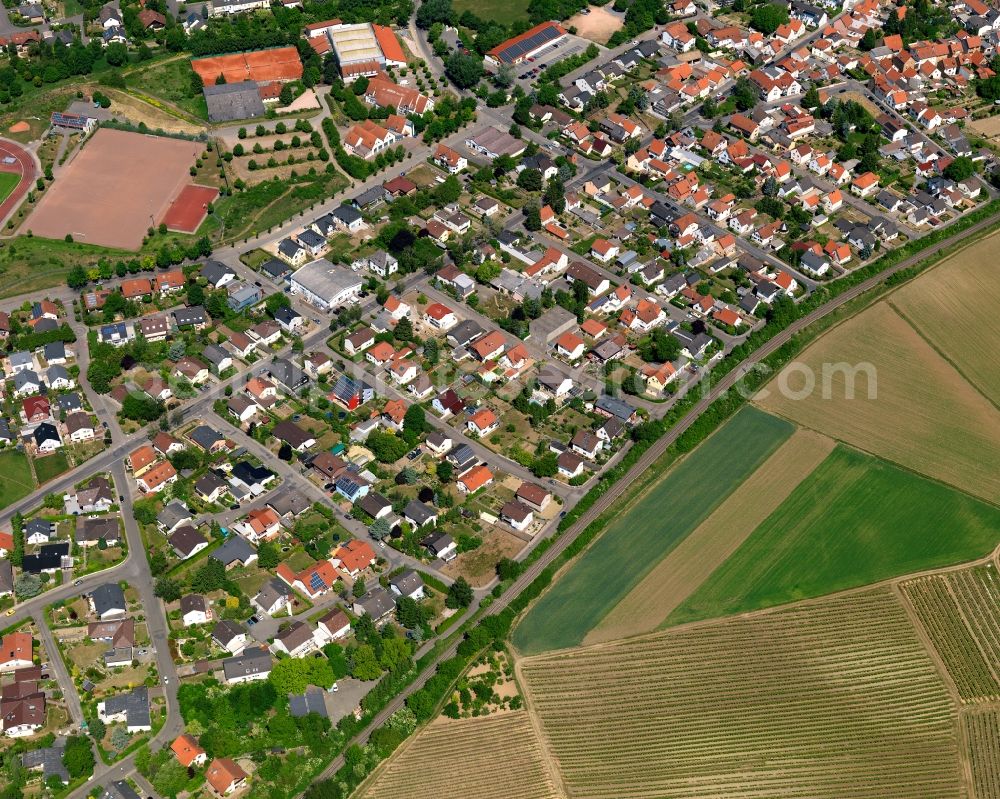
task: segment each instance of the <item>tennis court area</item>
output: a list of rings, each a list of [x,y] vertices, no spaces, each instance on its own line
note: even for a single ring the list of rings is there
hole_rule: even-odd
[[[96,132],[45,193],[26,225],[35,236],[60,239],[69,234],[78,242],[132,250],[138,249],[148,228],[157,226],[164,217],[172,201],[190,179],[189,169],[203,148],[198,142],[102,128]]]
[[[195,233],[208,212],[207,206],[215,200],[219,193],[216,188],[189,184],[182,189],[180,193],[172,202],[163,220],[169,230],[185,233]]]

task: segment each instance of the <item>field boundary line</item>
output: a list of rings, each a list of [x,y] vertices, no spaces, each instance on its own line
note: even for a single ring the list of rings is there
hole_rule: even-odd
[[[987,554],[977,559],[893,577],[880,581],[812,597],[720,617],[691,621],[624,639],[629,642],[658,638],[670,633],[750,619],[787,610],[793,608],[806,607],[837,598],[892,589],[899,584],[923,578],[947,574],[995,562],[1000,555],[1000,542]],[[623,640],[613,640],[552,650],[532,655],[520,655],[515,663],[534,661],[554,656],[563,656],[582,649],[594,649],[620,645]]]
[[[992,661],[992,656],[984,650],[980,640],[981,637],[973,627],[959,597],[956,595],[951,581],[945,578],[944,581],[946,591],[957,609],[960,618],[973,643],[982,656],[985,663],[991,675],[997,684],[1000,685],[1000,674]]]
[[[528,687],[530,682],[523,676],[522,664],[524,659],[517,659],[512,657],[515,680],[521,691],[524,708],[541,750],[541,757],[546,769],[552,776],[553,784],[563,797],[570,797],[569,788],[565,781],[559,759],[553,750],[548,737],[543,728],[540,718],[533,708],[534,699]]]
[[[927,335],[909,315],[890,300],[886,299],[887,306],[892,310],[944,361],[955,370],[958,375],[985,400],[1000,413],[1000,403],[986,394],[982,388],[970,377]]]
[[[915,581],[910,579],[899,579],[892,587],[892,591],[896,595],[913,627],[916,635],[927,652],[956,706],[956,723],[960,722],[959,717],[960,709],[966,705],[962,700],[957,684],[948,669],[942,657],[916,612],[915,608],[902,588],[903,583]]]

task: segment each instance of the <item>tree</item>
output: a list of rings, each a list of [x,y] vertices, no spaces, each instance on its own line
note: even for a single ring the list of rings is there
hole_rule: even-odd
[[[456,609],[468,607],[472,603],[474,596],[472,587],[463,577],[459,576],[449,588],[445,603],[448,608]]]
[[[766,35],[772,35],[780,26],[789,22],[789,16],[787,8],[771,3],[753,6],[750,17],[750,26]]]
[[[357,679],[366,681],[378,679],[381,675],[382,671],[372,646],[368,644],[362,644],[355,649],[350,658],[351,666],[351,675]]]
[[[400,342],[408,342],[413,340],[413,326],[411,320],[407,317],[403,317],[398,322],[396,326],[393,330],[393,337]]]
[[[128,52],[126,46],[119,42],[113,42],[105,48],[104,53],[105,59],[107,63],[113,66],[122,66],[128,59]]]
[[[752,109],[756,104],[758,100],[758,94],[752,83],[745,77],[739,77],[736,82],[733,91],[733,97],[738,109],[744,111]]]
[[[379,518],[373,523],[369,529],[369,533],[372,538],[377,541],[381,541],[389,536],[391,532],[391,528],[387,520],[383,518]]]
[[[444,205],[457,202],[461,194],[461,184],[456,176],[450,175],[435,189],[434,196],[438,203]]]
[[[41,593],[42,587],[41,579],[36,575],[26,572],[22,572],[16,579],[14,585],[15,596],[20,600],[28,599],[36,596]]]
[[[136,392],[130,392],[125,396],[122,406],[122,415],[129,419],[141,422],[156,421],[164,412],[164,406],[161,402],[152,398],[147,395]]]
[[[975,165],[971,158],[967,156],[958,156],[943,170],[943,175],[949,179],[957,182],[966,180],[975,174]]]
[[[407,441],[393,434],[376,430],[369,435],[365,443],[375,456],[382,463],[392,463],[403,457],[408,451],[410,447]]]
[[[506,581],[515,579],[523,572],[523,567],[521,563],[505,556],[497,564],[496,570],[498,578],[502,581]]]
[[[517,181],[517,185],[524,190],[534,192],[541,191],[543,184],[542,174],[538,169],[530,168],[524,168],[518,176]]]
[[[473,55],[455,52],[445,60],[445,72],[449,79],[460,89],[467,89],[477,85],[484,75],[484,71],[482,59]]]
[[[556,214],[561,214],[565,209],[566,202],[565,199],[565,187],[562,181],[557,176],[550,179],[546,187],[543,197],[545,203],[551,207]]]
[[[865,33],[859,43],[859,49],[865,52],[872,50],[877,44],[878,40],[878,36],[875,28],[871,26],[867,28]]]
[[[529,467],[534,475],[538,477],[551,477],[558,473],[558,458],[556,454],[547,450],[544,454],[534,459]]]
[[[130,735],[126,728],[122,726],[116,726],[113,730],[110,739],[110,744],[112,748],[119,752],[123,750],[128,746],[130,739]]]
[[[524,207],[524,227],[530,231],[537,231],[541,229],[541,224],[540,211],[539,207],[534,205]]]
[[[414,403],[409,406],[406,411],[404,417],[404,430],[416,437],[418,437],[428,430],[428,426],[424,409],[419,405]]]
[[[803,107],[810,109],[818,108],[822,103],[817,89],[815,85],[811,85],[803,97]]]
[[[106,731],[106,725],[99,717],[95,716],[87,720],[87,728],[88,732],[95,741],[99,741],[103,739]]]
[[[396,617],[398,622],[404,627],[410,629],[416,629],[421,627],[428,622],[431,615],[430,611],[422,606],[415,600],[410,597],[401,597],[397,603],[396,608]]]
[[[287,462],[291,460],[293,453],[292,448],[288,442],[282,442],[278,452],[278,458]]]
[[[285,83],[282,87],[279,96],[279,103],[283,106],[287,106],[293,102],[294,98],[294,92],[290,83]]]
[[[223,73],[220,73],[217,77],[215,81],[215,85],[226,85],[227,81]]]
[[[262,542],[257,550],[258,560],[258,564],[261,568],[268,569],[276,567],[280,561],[280,553],[276,545],[272,542]]]
[[[64,765],[73,780],[93,773],[95,762],[93,752],[90,741],[86,737],[79,735],[71,735],[66,741],[62,759]]]
[[[225,585],[227,580],[224,566],[221,561],[210,557],[192,577],[190,585],[192,591],[199,593],[207,593],[221,588]]]
[[[352,587],[352,593],[355,598],[359,598],[364,596],[366,592],[366,586],[365,581],[362,577],[358,577],[355,581]]]
[[[439,480],[443,483],[449,482],[453,475],[453,466],[449,461],[443,460],[437,464],[436,473]]]
[[[169,577],[164,576],[157,579],[154,588],[154,594],[165,602],[173,602],[179,600],[182,594],[182,590],[180,584],[175,580]]]
[[[336,679],[329,659],[310,657],[308,658],[286,658],[276,662],[268,676],[268,680],[279,695],[300,694],[304,692],[309,685],[316,685],[326,689],[332,686]]]

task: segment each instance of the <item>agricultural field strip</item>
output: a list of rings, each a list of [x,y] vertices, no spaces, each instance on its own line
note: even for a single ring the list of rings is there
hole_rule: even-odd
[[[816,389],[805,400],[777,389],[785,379],[791,389],[801,389],[801,383],[783,371],[754,400],[760,407],[900,465],[993,502],[1000,494],[1000,412],[885,302],[880,302],[832,329],[805,350],[796,362],[811,369],[817,377]],[[862,374],[854,382],[854,399],[847,399],[848,379],[842,370],[829,375],[827,396],[823,395],[821,374],[831,364],[872,365],[877,373],[876,397],[868,398],[868,381]]]
[[[901,605],[888,591],[881,590],[623,641],[524,659],[519,664],[531,709],[535,711],[573,797],[831,797],[961,797],[953,702]]]
[[[541,748],[526,712],[514,711],[475,718],[455,720],[440,717],[421,731],[386,763],[384,768],[378,771],[363,796],[367,799],[439,799],[444,795],[473,799],[555,799],[559,796],[540,754]]]
[[[993,709],[962,712],[962,724],[972,778],[972,795],[974,799],[994,799],[1000,795],[1000,710]]]
[[[1000,602],[997,572],[990,564],[941,575],[933,575],[906,582],[901,585],[903,593],[911,604],[941,657],[964,702],[979,702],[1000,699]]]
[[[702,524],[654,567],[646,576],[584,639],[585,645],[618,639],[655,630],[681,602],[702,584],[746,539],[830,453],[836,444],[833,440],[809,430],[797,430],[743,483],[719,505]]]
[[[994,312],[1000,302],[1000,283],[998,279],[995,254],[1000,238],[994,235],[980,241],[940,263],[915,280],[894,291],[888,299],[908,322],[943,354],[970,383],[995,403],[1000,403],[1000,320]]]
[[[557,580],[530,609],[512,633],[512,642],[524,654],[579,645],[590,630],[680,541],[696,528],[727,496],[748,478],[795,430],[787,421],[746,406],[719,430],[672,468],[611,525]]]
[[[699,588],[667,617],[671,625],[734,614],[860,587],[981,558],[993,551],[1000,536],[1000,511],[995,506],[850,447],[840,444]]]

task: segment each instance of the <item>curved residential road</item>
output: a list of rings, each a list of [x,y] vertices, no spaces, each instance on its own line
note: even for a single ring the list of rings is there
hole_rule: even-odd
[[[973,236],[997,222],[1000,215],[995,215],[951,236],[860,283],[799,319],[764,344],[711,387],[693,407],[663,436],[646,451],[624,477],[619,480],[533,563],[517,579],[508,590],[484,611],[484,615],[494,615],[502,611],[556,559],[563,553],[582,532],[624,494],[628,487],[633,483],[724,393],[738,384],[740,380],[761,362],[809,326],[901,271],[911,267],[953,245],[960,239]],[[438,664],[455,655],[460,639],[437,655],[414,682],[394,698],[377,714],[369,725],[350,742],[364,745],[373,730],[383,725],[393,713],[402,708],[407,698],[422,687],[433,674]],[[329,779],[345,763],[341,754],[316,779]]]

